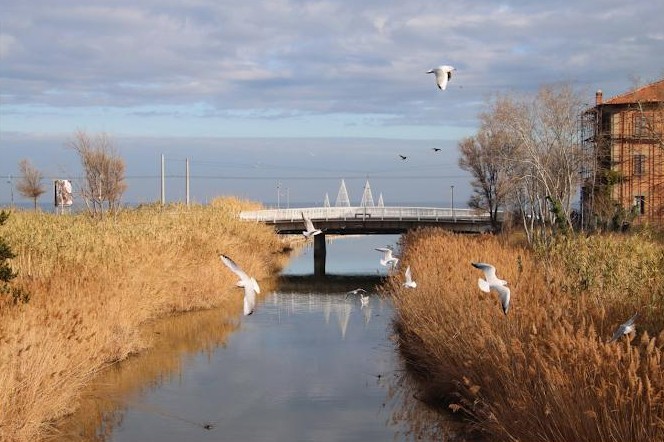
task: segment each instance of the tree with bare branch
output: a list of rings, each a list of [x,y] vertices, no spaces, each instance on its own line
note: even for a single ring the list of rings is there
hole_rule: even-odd
[[[125,162],[119,155],[111,139],[105,132],[92,136],[83,131],[77,131],[68,146],[78,153],[84,172],[84,182],[81,189],[81,194],[92,214],[102,216],[105,209],[115,213],[119,208],[122,195],[126,189],[125,176]]]
[[[42,182],[43,178],[43,174],[27,159],[22,159],[19,163],[19,168],[21,175],[16,187],[19,193],[25,197],[33,200],[35,211],[37,208],[37,200],[46,190]]]

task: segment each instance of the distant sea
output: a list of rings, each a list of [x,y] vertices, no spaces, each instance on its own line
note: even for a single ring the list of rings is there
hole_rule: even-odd
[[[260,201],[267,208],[293,208],[316,207],[322,207],[322,202],[284,202],[268,201],[270,202]],[[451,207],[450,202],[394,202],[386,205],[389,206],[414,207]],[[50,202],[37,202],[38,209],[44,212],[57,212],[54,204]],[[34,206],[33,202],[19,201],[13,204],[14,207],[20,210],[32,210]],[[78,212],[88,210],[84,204],[75,204],[70,209],[71,212]],[[9,209],[13,206],[10,201],[0,202],[0,209]],[[144,202],[140,203],[132,202],[122,203],[123,207],[135,207],[140,204],[147,204]],[[455,201],[455,208],[466,208],[465,204],[462,205]],[[167,201],[167,203],[176,203],[179,201]],[[201,204],[199,203],[191,203],[194,204]]]

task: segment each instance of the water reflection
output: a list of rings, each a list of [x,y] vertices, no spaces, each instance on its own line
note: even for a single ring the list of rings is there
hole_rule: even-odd
[[[279,278],[277,288],[265,295],[254,316],[238,319],[223,317],[215,310],[184,315],[157,323],[151,333],[159,339],[153,350],[119,364],[98,380],[84,399],[80,412],[58,427],[55,439],[77,441],[220,441],[287,441],[446,440],[447,436],[439,427],[431,427],[432,418],[419,401],[401,366],[391,338],[393,308],[390,301],[378,293],[377,288],[383,281],[381,275],[333,275],[322,278],[290,274]],[[363,306],[358,295],[347,295],[348,291],[361,287],[369,293],[369,302]],[[372,262],[377,258],[366,244],[360,245]]]

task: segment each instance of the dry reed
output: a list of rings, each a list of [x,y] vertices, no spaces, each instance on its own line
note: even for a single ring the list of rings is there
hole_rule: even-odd
[[[143,326],[152,320],[177,312],[218,307],[232,316],[240,315],[242,310],[242,291],[233,289],[236,277],[224,268],[217,257],[220,252],[229,254],[251,274],[259,279],[271,276],[285,263],[284,245],[269,227],[258,225],[250,227],[238,220],[238,212],[256,205],[231,198],[222,198],[207,206],[146,207],[125,211],[114,217],[95,222],[85,215],[61,216],[36,212],[13,212],[2,231],[17,256],[11,263],[20,276],[13,282],[32,294],[28,304],[14,306],[5,300],[0,306],[0,441],[33,441],[49,436],[52,422],[72,412],[78,407],[80,391],[104,368],[150,346],[150,337],[145,335]]]
[[[423,230],[408,235],[403,242],[402,268],[410,264],[419,287],[413,290],[402,288],[403,275],[396,274],[385,287],[394,297],[397,312],[395,322],[400,352],[421,389],[420,396],[426,403],[455,410],[490,440],[555,441],[651,441],[664,440],[664,372],[662,367],[664,278],[659,270],[664,262],[664,249],[641,237],[598,237],[567,239],[556,244],[550,252],[537,254],[524,249],[505,245],[497,238],[489,236],[474,237],[453,235],[433,230]],[[506,317],[501,310],[495,293],[485,294],[478,289],[477,280],[483,273],[469,265],[471,261],[490,262],[498,268],[498,276],[509,281],[512,292],[511,309]],[[606,342],[618,325],[630,317],[636,311],[640,312],[635,339],[623,338],[612,344]]]

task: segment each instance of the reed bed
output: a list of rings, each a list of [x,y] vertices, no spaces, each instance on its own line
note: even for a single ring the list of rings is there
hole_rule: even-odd
[[[664,282],[661,272],[664,262],[664,249],[646,238],[602,236],[561,240],[547,251],[535,252],[509,245],[492,236],[471,237],[449,234],[434,230],[421,230],[404,237],[401,268],[410,265],[419,286],[415,289],[404,289],[402,272],[396,273],[384,288],[394,296],[396,311],[395,326],[399,349],[412,376],[420,387],[419,398],[437,410],[449,409],[468,421],[469,432],[489,440],[524,441],[664,441],[664,369],[662,365]],[[476,280],[484,274],[469,264],[478,260],[496,265],[499,277],[510,282],[512,303],[508,314],[504,316],[495,293],[485,294],[479,290]],[[636,334],[611,343],[606,342],[616,328],[636,312],[640,313]]]
[[[49,437],[54,421],[77,410],[81,390],[103,369],[151,346],[151,337],[144,332],[145,326],[155,319],[175,313],[216,307],[231,317],[242,315],[242,291],[233,288],[237,278],[221,264],[217,254],[225,253],[231,256],[248,272],[260,280],[271,276],[286,262],[286,248],[270,228],[258,224],[249,228],[237,218],[238,211],[254,208],[255,204],[230,198],[221,198],[206,206],[154,206],[128,210],[102,220],[93,220],[85,215],[60,216],[36,212],[13,212],[1,232],[17,255],[12,264],[19,276],[12,282],[32,294],[27,304],[14,305],[8,300],[1,300],[0,309],[0,441],[33,441]]]

